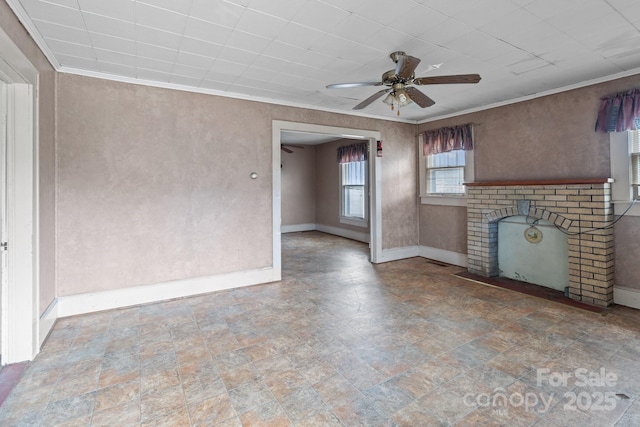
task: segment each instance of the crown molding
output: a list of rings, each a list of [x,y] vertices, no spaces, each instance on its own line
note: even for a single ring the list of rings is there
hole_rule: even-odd
[[[5,0],[8,5],[20,22],[25,28],[38,47],[56,71],[60,68],[60,64],[40,34],[35,25],[31,20],[28,14],[19,1],[15,0]]]

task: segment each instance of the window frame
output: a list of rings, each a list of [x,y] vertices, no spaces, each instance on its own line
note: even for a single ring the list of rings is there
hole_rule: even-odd
[[[467,206],[466,186],[465,193],[459,194],[441,194],[429,193],[427,181],[428,175],[426,166],[427,164],[426,157],[423,153],[424,136],[422,132],[418,136],[417,146],[419,174],[419,196],[421,204],[430,205],[465,206]],[[475,177],[474,170],[474,150],[465,150],[464,182],[474,182]]]
[[[344,215],[344,192],[343,194],[344,187],[348,187],[353,185],[343,185],[343,164],[338,164],[339,212],[339,223],[362,227],[368,227],[369,215],[369,160],[363,160],[364,166],[364,188],[363,190],[364,198],[363,202],[364,206],[364,218],[349,216]]]
[[[611,199],[614,206],[614,213],[618,215],[622,214],[633,200],[633,188],[631,178],[631,139],[628,132],[609,132],[610,147],[611,178],[613,178]],[[627,211],[626,215],[635,216],[640,216],[640,203],[637,202]]]

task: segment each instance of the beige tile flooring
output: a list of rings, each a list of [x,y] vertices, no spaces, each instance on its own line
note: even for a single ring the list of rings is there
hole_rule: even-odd
[[[367,245],[315,232],[283,235],[283,281],[171,301],[59,320],[38,357],[30,366],[0,412],[1,426],[264,426],[396,426],[636,426],[640,423],[640,312],[622,307],[598,314],[453,277],[458,267],[440,265],[418,258],[372,266],[367,260]]]

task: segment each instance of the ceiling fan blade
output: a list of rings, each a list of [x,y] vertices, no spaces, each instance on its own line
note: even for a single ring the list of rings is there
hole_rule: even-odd
[[[426,108],[435,104],[435,101],[434,101],[426,95],[414,87],[405,87],[405,91],[411,100],[415,102],[416,104],[422,108]]]
[[[357,110],[362,109],[392,90],[391,88],[389,89],[385,89],[377,92],[354,107],[352,109]]]
[[[331,84],[325,87],[330,89],[343,88],[361,87],[366,86],[378,86],[382,85],[382,82],[356,82],[352,83],[345,83]]]
[[[413,83],[417,85],[442,84],[469,84],[478,83],[482,78],[477,74],[467,74],[465,75],[448,75],[444,76],[422,77],[414,79]]]
[[[287,148],[281,145],[281,150],[287,153],[293,153],[293,150]]]
[[[416,68],[421,61],[420,59],[407,55],[398,55],[397,59],[395,74],[398,79],[402,80],[406,80],[410,79],[413,75]]]

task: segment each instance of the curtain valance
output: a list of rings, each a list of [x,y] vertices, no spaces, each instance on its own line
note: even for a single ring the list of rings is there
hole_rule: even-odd
[[[634,89],[627,92],[617,94],[606,98],[602,98],[595,128],[596,132],[620,132],[632,130],[637,130],[640,126],[640,89]]]
[[[448,152],[456,150],[473,150],[473,139],[472,124],[466,124],[454,127],[448,127],[425,131],[424,134],[424,143],[423,150],[425,156],[433,154]]]
[[[350,145],[338,147],[337,152],[337,160],[339,164],[344,163],[363,161],[367,160],[368,148],[368,143],[358,143]]]

